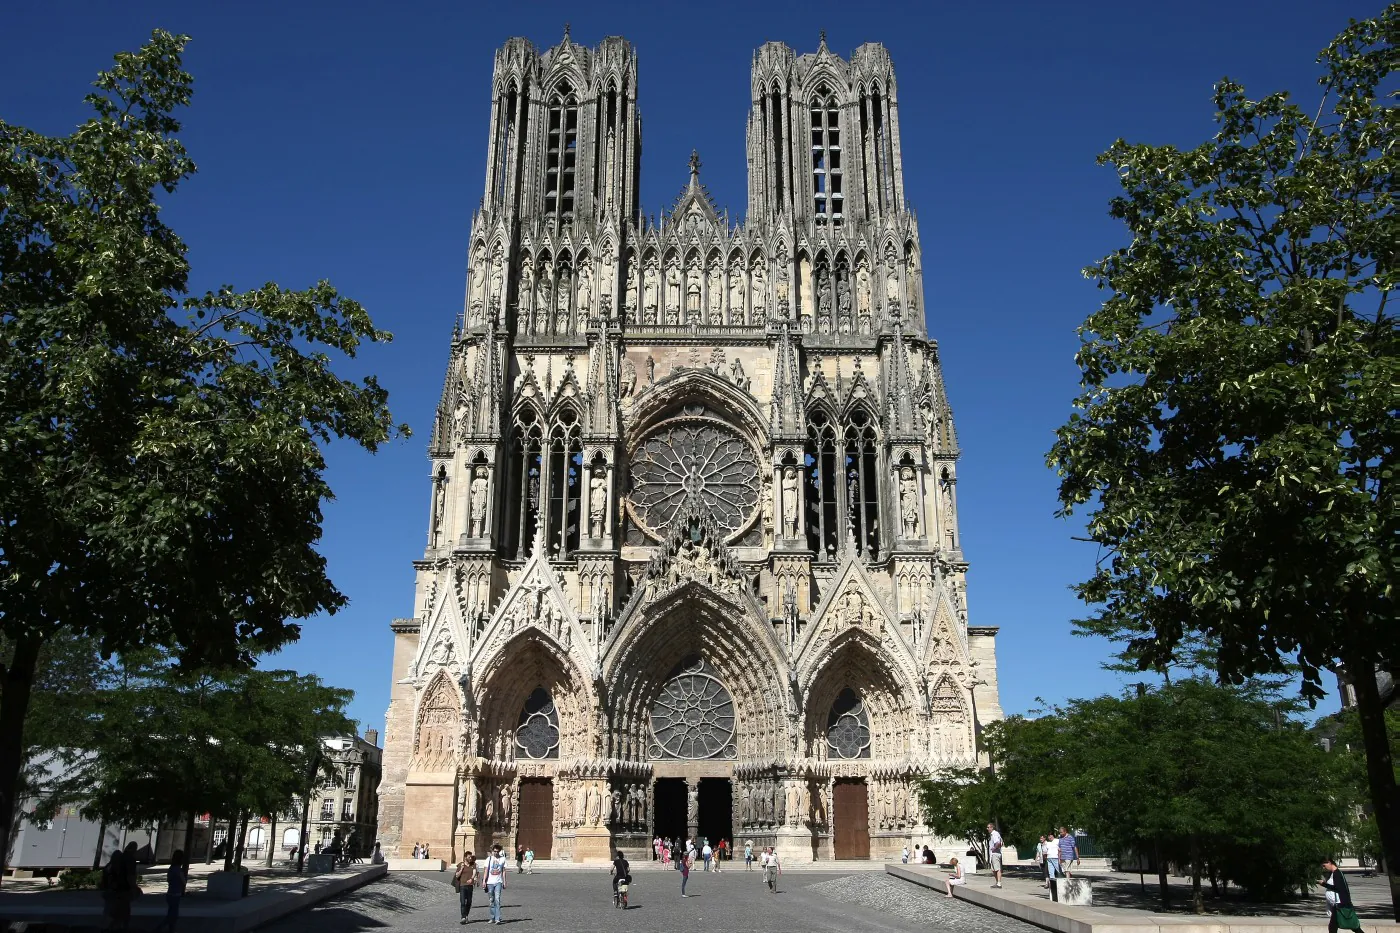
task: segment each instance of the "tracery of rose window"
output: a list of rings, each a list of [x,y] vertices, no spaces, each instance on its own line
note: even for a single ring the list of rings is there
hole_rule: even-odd
[[[686,502],[692,500],[707,513],[716,527],[727,538],[743,529],[753,518],[760,496],[758,458],[753,446],[729,425],[708,417],[688,417],[667,422],[649,436],[632,456],[630,501],[637,519],[659,538]]]

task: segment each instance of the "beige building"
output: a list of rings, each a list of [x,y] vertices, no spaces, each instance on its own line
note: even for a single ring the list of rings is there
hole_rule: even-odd
[[[825,46],[804,56],[773,42],[754,54],[747,150],[749,193],[746,219],[735,226],[702,186],[697,157],[672,209],[654,222],[639,212],[640,128],[635,50],[620,37],[586,49],[567,37],[546,52],[513,38],[496,55],[484,200],[471,225],[466,306],[454,333],[430,453],[428,531],[411,618],[394,620],[393,693],[387,716],[378,828],[390,854],[406,855],[421,840],[442,854],[527,842],[541,858],[605,859],[612,847],[643,848],[655,833],[775,843],[789,860],[888,857],[929,835],[913,800],[913,782],[941,768],[973,763],[978,729],[999,716],[993,628],[970,626],[957,503],[958,448],[936,343],[927,336],[918,230],[904,194],[895,75],[886,49],[867,43],[843,59]]]

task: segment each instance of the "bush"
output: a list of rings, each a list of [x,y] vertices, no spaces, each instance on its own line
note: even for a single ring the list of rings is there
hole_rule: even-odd
[[[99,870],[71,868],[62,872],[58,877],[59,885],[62,889],[67,890],[95,889],[99,887],[103,873]]]

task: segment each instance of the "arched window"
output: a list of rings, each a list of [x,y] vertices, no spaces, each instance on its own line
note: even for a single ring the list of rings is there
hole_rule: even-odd
[[[833,703],[828,719],[827,730],[827,744],[831,758],[848,759],[871,758],[871,732],[869,718],[864,706],[856,692],[848,686],[842,690]]]
[[[546,160],[545,213],[566,221],[572,218],[574,203],[574,182],[577,159],[578,109],[570,84],[566,81],[558,85],[549,107]]]
[[[818,89],[810,106],[811,134],[813,209],[816,222],[837,224],[842,221],[843,213],[841,142],[837,106],[829,91],[824,86]]]
[[[552,558],[564,559],[578,549],[580,539],[582,476],[582,446],[577,415],[572,407],[563,407],[552,427],[549,445],[549,518],[547,555]]]
[[[841,425],[836,425],[822,408],[808,413],[809,439],[805,459],[808,470],[807,517],[808,546],[815,551],[818,560],[833,560],[843,539],[849,532],[858,553],[872,559],[879,555],[881,543],[879,498],[878,441],[873,418],[865,408],[854,407]]]
[[[527,405],[518,410],[513,428],[505,477],[505,496],[499,500],[501,549],[504,555],[522,560],[531,555],[541,510],[542,454],[542,432],[535,409]]]
[[[559,758],[560,729],[557,711],[550,695],[543,687],[537,687],[527,699],[520,715],[516,731],[515,742],[517,754],[521,757],[537,760]]]

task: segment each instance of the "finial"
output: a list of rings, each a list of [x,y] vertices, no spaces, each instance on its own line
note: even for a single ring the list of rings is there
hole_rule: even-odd
[[[693,149],[690,157],[689,164],[692,184],[698,182],[698,176],[701,165],[697,150]]]
[[[571,24],[566,21],[564,28],[564,41],[569,42],[570,40]]]
[[[827,36],[826,32],[823,28],[820,32],[820,47],[824,49],[827,44]],[[567,34],[567,27],[566,29],[566,36]]]

